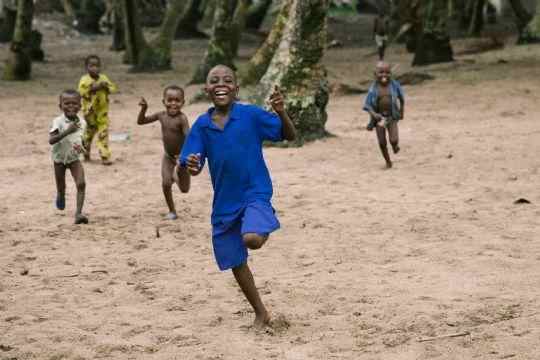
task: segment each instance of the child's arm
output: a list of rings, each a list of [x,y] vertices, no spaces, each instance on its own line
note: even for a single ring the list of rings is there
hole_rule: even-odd
[[[296,136],[296,130],[294,125],[288,114],[285,109],[284,98],[278,87],[276,86],[270,98],[271,105],[274,110],[280,118],[282,125],[282,135],[283,139],[290,141],[295,140]]]
[[[93,82],[89,81],[89,77],[87,78],[83,76],[79,82],[78,91],[82,98],[89,99],[92,91],[91,89]]]
[[[58,129],[53,129],[49,134],[49,145],[53,145],[57,143],[67,136],[77,131],[79,127],[76,123],[71,123],[67,128],[67,129],[60,133]]]
[[[195,122],[188,135],[183,145],[179,159],[179,166],[186,168],[190,175],[195,176],[201,173],[204,166],[206,155],[206,149],[198,122]]]
[[[138,115],[137,122],[138,125],[142,125],[154,122],[158,120],[159,118],[159,114],[154,114],[150,116],[146,116],[146,112],[148,107],[148,105],[145,99],[141,98],[139,105],[141,107],[140,111]]]
[[[182,133],[185,139],[188,135],[190,130],[189,122],[185,114],[182,113],[181,116],[182,122],[181,127],[182,125]]]
[[[382,115],[376,112],[374,108],[377,101],[377,97],[373,88],[374,84],[369,90],[364,103],[363,110],[369,113],[369,115],[373,118],[378,122],[382,120]]]
[[[107,90],[110,93],[116,93],[118,89],[115,83],[112,82],[106,75],[102,74],[101,76],[102,78],[100,82],[99,83],[100,88],[103,89]]]
[[[400,119],[404,119],[404,111],[405,103],[404,94],[401,86],[398,82],[397,84],[397,97],[400,104]]]

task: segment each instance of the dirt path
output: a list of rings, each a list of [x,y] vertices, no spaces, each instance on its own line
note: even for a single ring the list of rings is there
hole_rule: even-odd
[[[79,39],[48,44],[49,63],[35,66],[35,82],[20,84],[0,82],[2,96],[0,130],[5,139],[0,152],[1,193],[0,212],[0,359],[474,359],[536,359],[540,350],[540,246],[538,242],[540,230],[540,124],[537,117],[540,69],[538,47],[511,48],[428,69],[437,79],[419,86],[407,87],[407,118],[401,125],[402,153],[395,158],[395,168],[386,172],[373,134],[363,131],[367,118],[360,110],[363,96],[333,97],[329,109],[328,128],[335,136],[295,149],[267,148],[266,156],[275,184],[274,203],[283,226],[262,250],[250,257],[260,291],[272,312],[288,321],[271,334],[258,334],[247,328],[253,316],[229,273],[220,273],[215,266],[209,240],[210,182],[206,173],[195,180],[188,196],[174,193],[181,220],[172,223],[161,220],[166,211],[159,183],[161,146],[158,126],[136,127],[138,95],[147,96],[151,111],[159,109],[161,88],[172,81],[185,83],[205,44],[181,41],[174,71],[163,74],[130,75],[116,56],[106,51],[109,44],[102,39],[82,41],[104,55],[105,72],[119,82],[122,92],[114,97],[111,112],[113,132],[130,131],[131,141],[111,144],[116,164],[108,169],[96,163],[85,165],[88,187],[86,209],[92,222],[87,226],[72,226],[75,188],[69,180],[66,212],[53,209],[54,187],[46,131],[57,110],[56,93],[77,81],[85,48],[65,49]],[[330,51],[326,59],[332,80],[359,83],[370,78],[372,63],[364,57],[371,49],[349,48]],[[401,50],[392,49],[389,57],[405,72],[411,59]],[[207,107],[204,103],[184,108],[191,122]],[[472,335],[418,342],[420,338],[466,332]],[[515,206],[514,200],[524,197],[533,204]],[[6,47],[0,48],[0,60],[5,56]]]

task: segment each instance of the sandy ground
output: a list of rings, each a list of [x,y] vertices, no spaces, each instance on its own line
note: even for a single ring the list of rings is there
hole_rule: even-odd
[[[190,194],[174,193],[180,218],[176,223],[162,220],[166,212],[160,184],[161,141],[159,125],[136,126],[138,96],[145,95],[152,111],[160,110],[161,87],[173,81],[184,85],[205,48],[203,42],[177,41],[174,71],[159,74],[129,75],[117,54],[107,52],[108,38],[56,38],[54,27],[41,24],[46,33],[47,63],[34,65],[34,81],[25,83],[0,83],[0,130],[4,138],[0,153],[1,193],[0,218],[0,360],[11,359],[367,359],[538,359],[540,352],[540,159],[540,126],[538,108],[540,47],[512,47],[477,55],[458,56],[458,62],[420,69],[435,76],[436,80],[407,88],[407,114],[400,126],[403,152],[394,157],[395,168],[386,171],[373,134],[363,130],[367,119],[361,109],[362,95],[331,97],[327,129],[336,136],[295,149],[266,148],[265,154],[276,187],[274,200],[283,228],[274,234],[263,250],[253,253],[249,260],[265,303],[282,324],[272,331],[259,333],[249,328],[253,315],[229,272],[220,273],[214,263],[210,240],[209,217],[212,193],[207,172],[194,179]],[[111,103],[112,132],[130,132],[130,141],[112,143],[114,167],[102,167],[98,162],[86,164],[88,226],[71,225],[76,196],[72,180],[68,178],[67,210],[61,213],[53,207],[55,188],[46,131],[57,111],[57,95],[63,87],[73,87],[82,73],[82,57],[90,52],[103,54],[105,71],[122,88]],[[360,84],[370,79],[373,59],[370,48],[349,47],[331,50],[326,58],[332,80]],[[398,72],[409,71],[410,56],[398,48],[390,50],[389,60],[400,65]],[[207,104],[186,105],[185,112],[192,122]],[[517,198],[527,198],[532,204],[515,205]],[[1,45],[0,59],[5,59],[7,45]],[[468,44],[456,42],[457,51]],[[190,87],[187,94],[194,94],[198,87]],[[242,49],[245,58],[252,48]]]

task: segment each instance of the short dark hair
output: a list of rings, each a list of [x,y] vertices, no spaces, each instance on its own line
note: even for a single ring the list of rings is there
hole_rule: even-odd
[[[64,96],[76,96],[80,98],[81,97],[80,94],[77,90],[73,89],[64,89],[60,94],[59,98],[60,102]]]
[[[180,86],[176,85],[172,84],[174,85],[169,85],[164,88],[163,93],[163,97],[165,97],[165,95],[168,90],[172,90],[179,91],[182,95],[182,96],[186,95],[184,93],[184,91]]]
[[[93,59],[97,60],[101,65],[101,60],[99,56],[94,54],[91,54],[86,57],[84,62],[86,67],[87,66],[88,66],[90,60]]]

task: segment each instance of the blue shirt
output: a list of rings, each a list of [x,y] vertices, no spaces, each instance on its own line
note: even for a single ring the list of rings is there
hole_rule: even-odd
[[[404,94],[401,86],[399,82],[395,80],[391,79],[389,84],[390,88],[391,104],[392,104],[391,111],[391,117],[395,120],[399,120],[401,117],[401,115],[397,99],[404,99]],[[378,113],[378,89],[377,82],[373,82],[368,91],[365,101],[363,109],[367,111],[370,110],[374,111]]]
[[[181,166],[186,166],[187,157],[191,154],[201,153],[201,169],[207,159],[214,191],[212,218],[212,225],[221,222],[226,223],[235,219],[248,203],[258,200],[270,201],[273,192],[271,179],[263,157],[262,148],[263,141],[282,141],[282,126],[281,119],[275,114],[266,111],[256,106],[233,103],[229,118],[222,130],[214,124],[211,118],[214,108],[210,108],[207,112],[199,117],[193,125],[181,151],[179,162]]]

